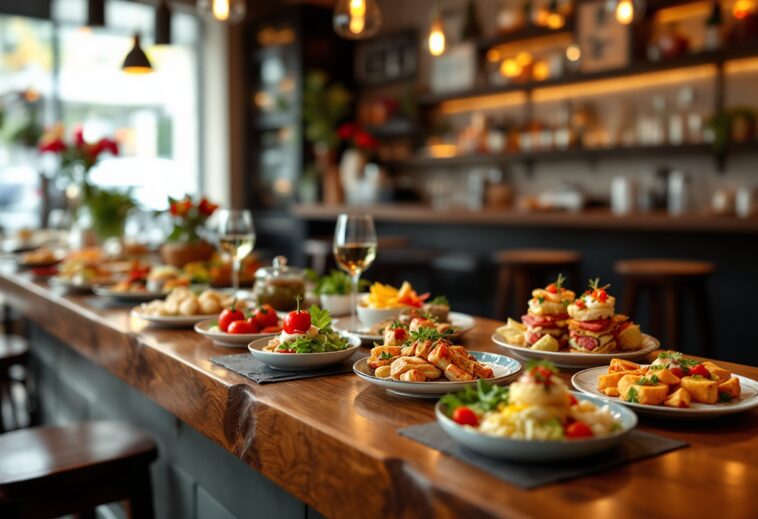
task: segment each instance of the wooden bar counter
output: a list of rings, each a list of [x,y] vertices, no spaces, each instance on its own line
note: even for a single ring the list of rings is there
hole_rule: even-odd
[[[239,352],[217,347],[193,331],[154,329],[129,316],[128,307],[110,308],[93,304],[93,296],[64,296],[4,264],[0,269],[0,292],[16,310],[90,361],[102,367],[314,509],[329,517],[534,517],[714,517],[755,517],[758,501],[758,411],[705,422],[641,422],[639,428],[690,442],[689,447],[599,474],[530,491],[519,490],[454,459],[398,435],[396,429],[433,420],[433,402],[399,397],[370,385],[351,374],[260,386],[210,362],[212,356]],[[489,339],[498,323],[480,318],[464,342],[473,350],[498,351]],[[757,368],[724,363],[730,370],[757,379]]]

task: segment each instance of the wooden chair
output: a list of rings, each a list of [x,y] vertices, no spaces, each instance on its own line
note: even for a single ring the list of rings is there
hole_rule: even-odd
[[[615,272],[623,278],[623,301],[621,306],[624,312],[636,319],[640,295],[646,291],[650,297],[648,321],[652,335],[665,341],[663,345],[668,348],[680,349],[681,311],[684,302],[683,295],[687,290],[691,292],[696,314],[697,332],[705,354],[712,354],[712,325],[710,311],[710,301],[707,284],[710,277],[717,268],[712,262],[669,259],[629,259],[620,261],[615,264]]]
[[[13,388],[14,380],[11,375],[11,368],[18,366],[22,366],[27,367],[29,355],[29,346],[27,340],[19,336],[2,334],[0,337],[0,433],[19,426],[18,419],[18,411],[13,393]],[[3,410],[6,405],[8,406],[12,417],[12,424],[6,425]]]
[[[30,518],[53,517],[76,513],[85,518],[95,517],[94,508],[99,505],[128,499],[130,515],[133,519],[153,519],[152,491],[149,466],[157,458],[157,449],[154,442],[147,434],[128,424],[113,422],[87,422],[68,426],[42,427],[20,430],[0,435],[0,518]]]
[[[513,249],[495,252],[494,261],[498,274],[495,304],[495,316],[500,320],[509,317],[519,318],[526,311],[532,290],[545,284],[549,278],[556,278],[560,272],[568,277],[570,283],[577,284],[579,277],[579,269],[582,257],[579,252],[567,250],[535,249]],[[510,305],[511,301],[515,301],[515,305],[511,311]]]

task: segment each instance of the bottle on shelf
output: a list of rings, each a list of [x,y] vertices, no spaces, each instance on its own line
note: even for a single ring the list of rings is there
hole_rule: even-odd
[[[720,0],[712,0],[711,12],[705,23],[704,46],[705,50],[712,51],[722,48],[724,44],[724,26]]]

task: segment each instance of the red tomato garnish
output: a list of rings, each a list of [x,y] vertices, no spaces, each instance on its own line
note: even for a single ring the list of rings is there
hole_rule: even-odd
[[[474,427],[478,426],[479,420],[476,414],[469,408],[465,406],[462,406],[455,409],[453,413],[453,420],[457,423],[461,425],[468,425]]]
[[[228,332],[229,325],[236,321],[245,320],[245,316],[241,311],[234,309],[234,303],[232,307],[224,310],[220,313],[218,320],[219,329],[224,332]]]
[[[245,320],[238,320],[231,323],[228,327],[228,333],[233,334],[247,334],[256,333],[257,329],[256,330],[255,325]]]
[[[267,304],[259,308],[255,311],[254,316],[258,328],[264,328],[272,326],[277,326],[279,319],[275,309]]]
[[[259,333],[266,333],[266,334],[270,333],[274,333],[279,334],[282,330],[283,329],[279,326],[268,326],[270,327],[266,327],[259,330]]]
[[[574,395],[570,394],[569,395],[569,402],[571,406],[577,405],[578,403],[578,401]]]
[[[701,376],[705,378],[709,378],[712,376],[707,369],[702,364],[698,364],[691,368],[689,372],[690,376]]]
[[[592,437],[594,434],[592,430],[589,426],[582,422],[577,421],[567,425],[565,430],[565,434],[567,438],[581,438]]]
[[[586,306],[586,305],[583,299],[579,299],[575,301],[575,305],[579,308],[585,308]]]
[[[260,328],[255,318],[255,316],[251,315],[247,318],[247,320],[246,321],[251,329],[251,331],[247,333],[259,333]]]
[[[403,328],[398,327],[400,328],[395,328],[393,332],[394,336],[395,341],[403,342],[407,339],[408,335],[407,331]]]
[[[546,291],[550,293],[555,294],[557,293],[557,286],[553,283],[552,283],[546,287]]]
[[[674,367],[670,369],[670,370],[676,377],[681,378],[685,376],[685,375],[684,371],[680,368],[676,367]]]
[[[289,312],[283,319],[283,327],[285,332],[289,334],[304,333],[310,329],[311,323],[311,317],[309,312],[305,310],[300,310],[300,300],[298,297],[297,304],[297,310]]]

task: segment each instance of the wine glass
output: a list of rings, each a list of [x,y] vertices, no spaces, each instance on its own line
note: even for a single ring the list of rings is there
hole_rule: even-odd
[[[252,213],[248,210],[220,210],[217,216],[217,226],[220,249],[230,256],[232,260],[232,278],[235,297],[239,290],[239,278],[242,260],[250,254],[254,248],[256,235],[255,234]]]
[[[340,268],[348,273],[352,281],[351,304],[351,322],[357,327],[356,311],[359,280],[361,275],[372,263],[376,257],[377,239],[372,216],[368,215],[355,215],[341,214],[337,221],[333,245],[333,250],[336,261]]]

